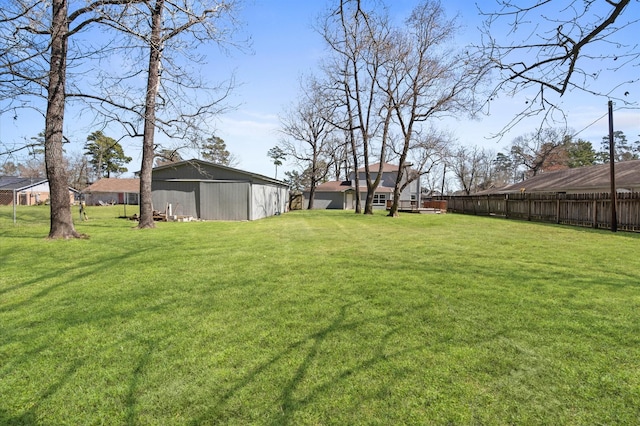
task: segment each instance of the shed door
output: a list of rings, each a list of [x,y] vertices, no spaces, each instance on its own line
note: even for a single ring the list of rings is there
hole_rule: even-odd
[[[249,182],[201,182],[200,192],[201,212],[201,218],[207,220],[249,220],[248,213],[248,202]]]

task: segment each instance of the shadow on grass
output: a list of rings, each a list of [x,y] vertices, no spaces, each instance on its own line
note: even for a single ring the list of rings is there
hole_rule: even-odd
[[[264,380],[261,376],[268,374],[268,370],[286,362],[289,357],[304,351],[304,357],[291,372],[290,377],[280,388],[277,399],[278,403],[276,414],[270,419],[270,423],[275,425],[290,424],[295,423],[295,415],[322,397],[331,396],[331,390],[338,386],[340,382],[350,379],[382,362],[387,362],[397,357],[423,348],[422,345],[389,352],[389,342],[392,337],[400,332],[400,328],[394,328],[383,335],[377,342],[373,354],[355,365],[346,366],[340,373],[310,387],[304,397],[296,397],[296,393],[300,390],[301,384],[309,379],[310,371],[321,356],[321,349],[326,340],[336,333],[355,330],[359,327],[395,316],[396,313],[347,322],[347,312],[354,304],[342,305],[337,315],[329,325],[290,345],[250,371],[223,394],[217,398],[217,402],[203,414],[188,423],[192,425],[224,422],[226,417],[225,409],[230,401],[252,385]],[[269,423],[264,417],[264,423]]]
[[[60,270],[55,269],[48,273],[43,275],[39,275],[34,278],[4,289],[0,289],[0,295],[5,294],[37,284],[43,281],[59,281],[44,288],[40,291],[19,302],[0,307],[0,313],[9,311],[27,305],[35,300],[46,296],[52,291],[69,283],[95,275],[99,274],[99,271],[112,268],[134,255],[139,255],[151,249],[144,249],[133,248],[118,256],[112,257],[107,260],[101,258],[101,268],[96,268],[95,260],[91,259],[84,260],[73,266],[75,272],[60,278]]]
[[[14,416],[9,415],[5,410],[0,409],[0,424],[5,425],[38,425],[38,413],[41,409],[42,403],[55,394],[69,382],[81,365],[80,361],[76,360],[59,375],[60,378],[50,384],[38,395],[29,400],[35,401],[24,411],[21,414]]]
[[[125,401],[126,415],[126,425],[134,425],[138,424],[136,420],[137,412],[136,408],[138,404],[137,403],[136,395],[140,387],[140,378],[150,361],[152,353],[157,345],[155,342],[146,342],[143,344],[144,352],[139,358],[133,370],[128,384],[128,388]]]

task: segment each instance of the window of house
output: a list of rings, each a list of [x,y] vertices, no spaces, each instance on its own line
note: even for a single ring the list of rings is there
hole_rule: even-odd
[[[384,205],[386,202],[386,194],[379,194],[375,193],[373,199],[373,204],[376,205]]]

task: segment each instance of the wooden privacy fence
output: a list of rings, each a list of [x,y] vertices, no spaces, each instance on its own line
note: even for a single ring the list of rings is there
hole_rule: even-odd
[[[563,194],[559,193],[547,194],[522,193],[440,197],[447,202],[447,212],[468,214],[497,216],[512,219],[548,222],[560,224],[606,229],[611,229],[611,199],[609,193],[582,194]],[[640,193],[617,193],[617,230],[640,232]]]

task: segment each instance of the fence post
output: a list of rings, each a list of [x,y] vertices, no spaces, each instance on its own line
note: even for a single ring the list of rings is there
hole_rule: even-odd
[[[556,194],[556,224],[559,224],[560,222],[560,195],[558,194]]]
[[[609,152],[610,174],[610,180],[611,218],[611,231],[616,233],[618,228],[617,219],[617,190],[615,180],[615,157],[614,134],[613,113],[612,102],[610,99],[608,102],[609,130]]]
[[[509,194],[506,194],[505,197],[505,218],[509,219]]]

